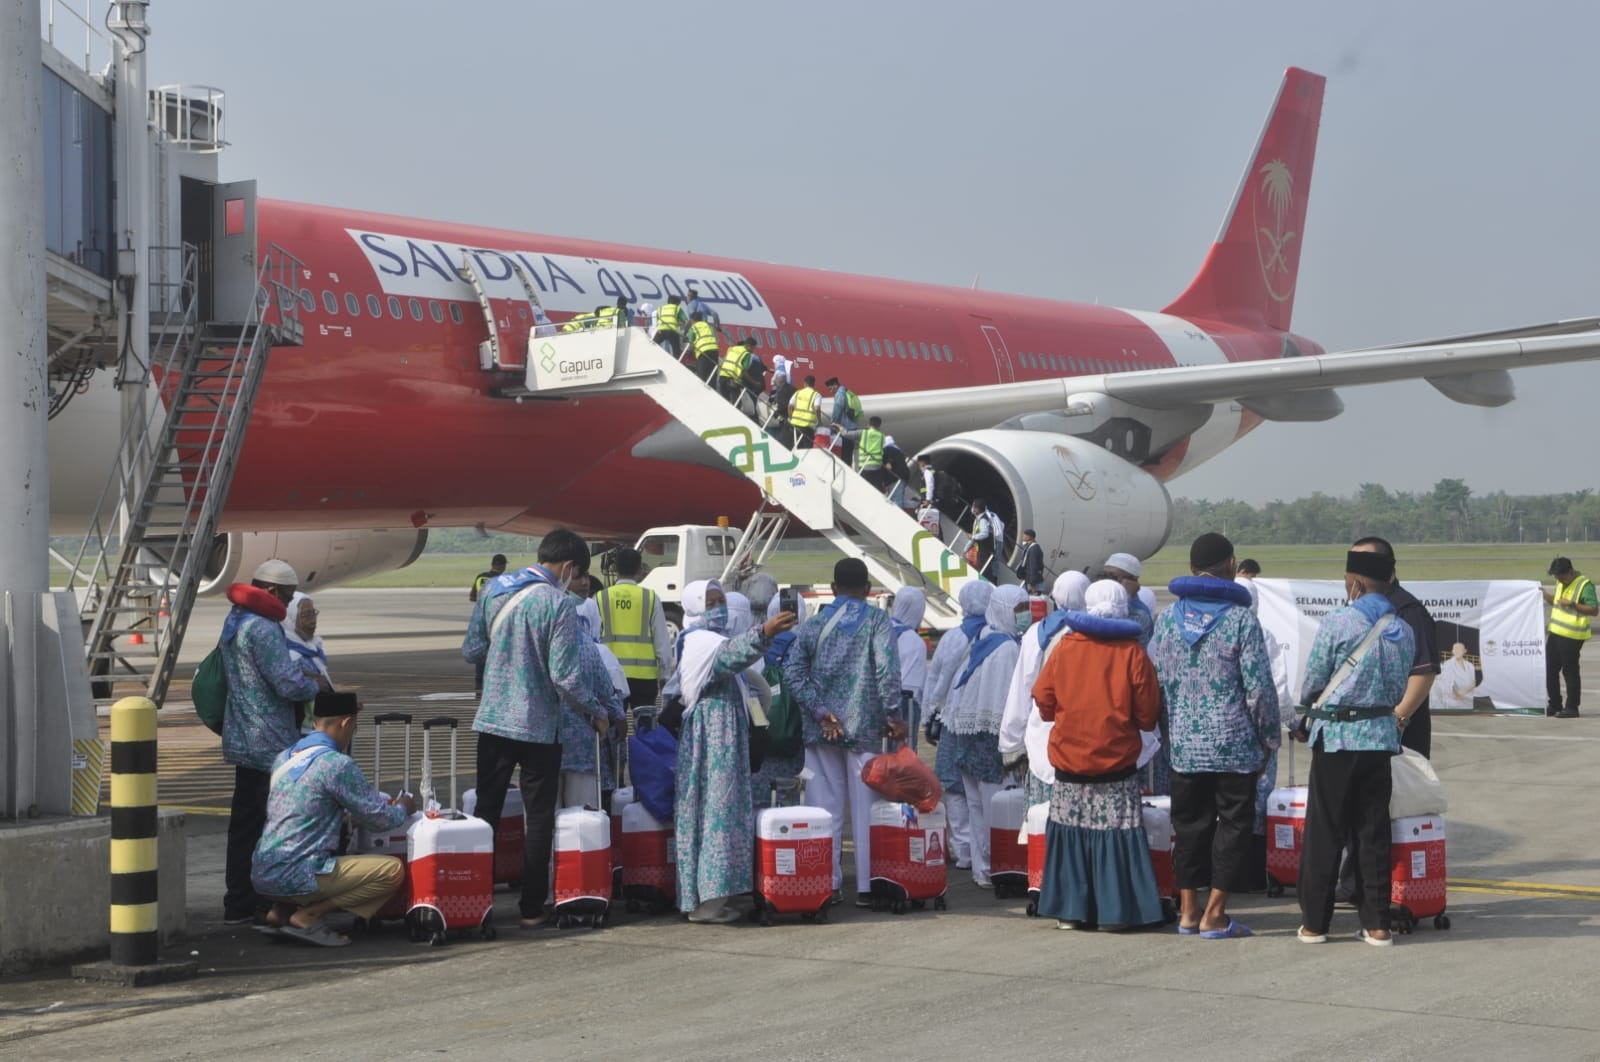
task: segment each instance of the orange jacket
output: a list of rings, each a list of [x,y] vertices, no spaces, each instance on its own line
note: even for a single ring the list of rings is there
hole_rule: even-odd
[[[1053,723],[1049,740],[1049,758],[1054,768],[1085,779],[1130,772],[1135,768],[1142,745],[1140,731],[1155,730],[1160,715],[1161,693],[1154,667],[1136,639],[1100,640],[1075,632],[1064,635],[1049,654],[1031,693],[1043,719]]]

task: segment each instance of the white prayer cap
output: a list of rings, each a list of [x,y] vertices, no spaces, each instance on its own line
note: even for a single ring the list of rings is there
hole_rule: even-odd
[[[1118,569],[1136,578],[1142,574],[1142,567],[1139,559],[1128,553],[1119,553],[1111,554],[1105,563],[1105,567]]]
[[[294,587],[299,586],[300,580],[294,569],[287,562],[273,557],[261,563],[255,570],[252,580],[277,586]]]

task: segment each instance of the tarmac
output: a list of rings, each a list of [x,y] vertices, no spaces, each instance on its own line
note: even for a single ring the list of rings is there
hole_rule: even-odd
[[[837,907],[832,922],[713,927],[619,912],[607,929],[518,933],[514,897],[497,893],[498,940],[453,940],[441,949],[412,944],[404,932],[380,931],[345,949],[318,950],[219,924],[224,830],[231,771],[221,764],[217,739],[197,724],[178,687],[161,717],[161,801],[189,809],[189,939],[163,956],[198,960],[200,977],[181,984],[134,990],[72,981],[66,969],[0,981],[0,1058],[65,1059],[518,1057],[574,1059],[964,1059],[1049,1056],[1078,1059],[1600,1059],[1600,1008],[1594,975],[1600,931],[1600,855],[1595,854],[1600,726],[1592,717],[1567,720],[1470,714],[1435,717],[1434,763],[1448,789],[1450,930],[1424,925],[1388,950],[1361,945],[1353,913],[1339,912],[1328,945],[1299,945],[1295,897],[1239,896],[1233,910],[1257,935],[1227,942],[1180,938],[1171,928],[1122,934],[1056,931],[1053,921],[1025,917],[1023,901],[999,901],[952,870],[948,911],[894,915]],[[471,719],[471,673],[457,652],[468,606],[461,591],[333,590],[317,595],[334,678],[378,708]],[[186,674],[213,642],[225,608],[213,599],[198,606],[189,631]],[[1585,686],[1600,692],[1600,651],[1584,658]],[[462,784],[469,784],[474,755],[468,730],[459,753]],[[357,758],[370,765],[370,725],[359,738]],[[434,750],[443,789],[448,751]],[[422,750],[412,748],[414,788]]]

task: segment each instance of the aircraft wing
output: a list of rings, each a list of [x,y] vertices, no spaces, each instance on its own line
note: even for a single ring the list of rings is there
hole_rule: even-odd
[[[1235,401],[1269,420],[1326,420],[1343,410],[1334,388],[1422,378],[1454,401],[1486,406],[1504,405],[1516,395],[1508,370],[1600,359],[1600,320],[1528,328],[1450,340],[1310,356],[1070,377],[945,390],[871,395],[870,408],[890,425],[916,425],[915,436],[931,436],[998,425],[1031,414],[1069,410],[1074,395],[1103,394],[1137,407],[1160,411]],[[1569,330],[1575,323],[1589,326],[1577,331]]]

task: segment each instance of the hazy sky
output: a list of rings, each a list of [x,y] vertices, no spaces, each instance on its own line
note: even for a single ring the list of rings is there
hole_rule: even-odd
[[[1600,313],[1600,214],[1592,192],[1600,156],[1600,6],[1576,3],[1388,2],[899,3],[399,2],[154,0],[150,82],[208,82],[228,91],[226,179],[256,178],[265,196],[945,283],[1045,296],[1157,310],[1179,293],[1197,268],[1229,202],[1287,64],[1329,75],[1294,326],[1334,350]],[[1454,405],[1422,382],[1343,391],[1348,412],[1326,425],[1270,425],[1172,487],[1176,495],[1264,500],[1374,482],[1425,490],[1441,477],[1465,477],[1477,491],[1541,492],[1596,485],[1588,454],[1600,365],[1518,373],[1519,401],[1497,412]],[[1560,417],[1577,422],[1544,435]]]

